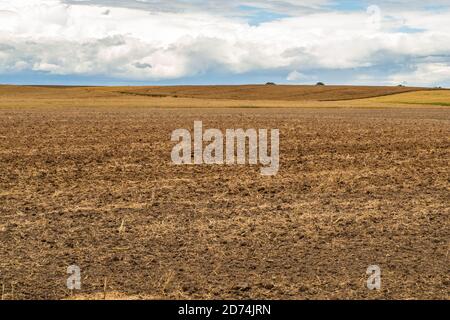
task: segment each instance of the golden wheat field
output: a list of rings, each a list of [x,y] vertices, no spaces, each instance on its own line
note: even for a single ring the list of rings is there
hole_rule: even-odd
[[[288,86],[78,87],[0,86],[0,283],[2,299],[384,299],[449,299],[450,169],[450,91],[407,87]],[[192,129],[194,122],[200,119],[207,128],[277,128],[280,132],[280,169],[276,176],[260,176],[258,165],[174,165],[171,160],[171,131],[180,128]],[[66,289],[67,269],[71,265],[79,265],[82,277],[82,289],[75,292]],[[367,267],[378,265],[382,272],[382,288],[372,291],[367,289]]]

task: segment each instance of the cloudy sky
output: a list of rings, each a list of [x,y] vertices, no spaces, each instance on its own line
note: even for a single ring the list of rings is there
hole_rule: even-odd
[[[321,81],[330,84],[406,85],[450,87],[450,0],[434,0],[432,5],[428,1],[410,0],[341,0],[172,0],[0,0],[0,83],[35,84],[89,84],[107,85],[128,84],[132,85],[155,84],[232,84],[273,82],[291,84],[309,84]]]

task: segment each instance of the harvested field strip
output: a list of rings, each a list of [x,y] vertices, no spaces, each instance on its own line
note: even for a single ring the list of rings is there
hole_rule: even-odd
[[[429,91],[422,91],[403,93],[391,96],[379,97],[367,99],[367,101],[393,104],[397,103],[413,105],[422,105],[445,106],[450,106],[450,90],[433,90]]]
[[[369,94],[366,96],[357,97],[351,98],[329,99],[320,99],[317,101],[324,101],[324,102],[328,101],[332,102],[333,101],[344,101],[357,100],[375,98],[382,97],[393,96],[401,94],[403,94],[404,93],[394,92],[388,92],[386,93],[381,93],[375,96],[373,94]],[[435,91],[435,89],[419,89],[415,90],[408,91],[411,92],[418,92],[431,91]]]

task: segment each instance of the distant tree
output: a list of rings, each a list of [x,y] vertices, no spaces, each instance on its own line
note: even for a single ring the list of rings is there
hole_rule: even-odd
[[[277,85],[275,84],[277,83],[272,82],[267,82],[266,85],[271,86]]]
[[[319,82],[315,85],[318,86],[323,86],[326,85],[322,82]]]

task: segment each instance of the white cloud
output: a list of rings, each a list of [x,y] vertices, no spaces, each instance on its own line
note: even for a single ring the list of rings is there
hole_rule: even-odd
[[[125,79],[157,80],[174,79],[202,74],[217,70],[237,74],[261,70],[295,70],[288,75],[287,81],[297,81],[304,78],[310,70],[333,70],[384,66],[399,60],[407,64],[407,70],[417,70],[411,75],[419,84],[434,83],[427,72],[437,79],[447,80],[448,68],[443,67],[449,60],[425,64],[423,57],[432,56],[450,57],[450,11],[389,11],[389,15],[382,11],[382,20],[380,29],[371,27],[369,15],[365,12],[318,11],[251,26],[240,18],[222,15],[210,10],[198,11],[175,10],[159,11],[125,7],[125,2],[120,6],[114,6],[108,1],[97,1],[95,5],[86,1],[32,0],[0,0],[0,73],[9,73],[21,71],[33,71],[61,75],[103,75]],[[279,2],[257,0],[244,2],[249,5],[280,10]],[[329,1],[313,0],[303,4],[312,8],[319,7]],[[419,33],[408,33],[395,31],[402,27],[425,30]],[[286,5],[301,7],[300,1],[280,1]],[[395,82],[406,74],[390,75],[391,81]],[[183,2],[178,2],[179,9]]]
[[[307,78],[307,76],[301,73],[296,70],[295,70],[291,72],[290,72],[287,77],[286,80],[291,81],[297,81],[302,80]]]
[[[391,84],[406,84],[412,86],[427,86],[431,84],[439,85],[439,83],[450,82],[450,63],[423,63],[418,65],[414,71],[405,73],[396,74],[390,77]]]

